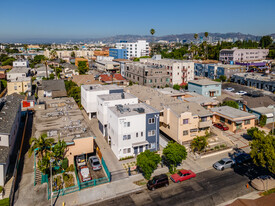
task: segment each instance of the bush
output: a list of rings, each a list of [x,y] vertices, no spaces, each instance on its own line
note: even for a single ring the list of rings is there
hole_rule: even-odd
[[[66,170],[66,172],[70,172],[69,171],[73,172],[74,170],[74,165],[72,163]]]
[[[70,177],[68,174],[64,173],[63,174],[63,181],[67,181],[71,178]]]
[[[220,146],[215,146],[214,149],[216,150],[220,149]]]
[[[219,146],[221,147],[219,148],[225,148],[227,146],[223,144]]]
[[[62,161],[62,165],[61,165],[64,170],[66,170],[68,167],[68,159],[66,158]]]
[[[126,156],[128,157],[120,158],[119,161],[130,159],[135,157],[133,156]]]

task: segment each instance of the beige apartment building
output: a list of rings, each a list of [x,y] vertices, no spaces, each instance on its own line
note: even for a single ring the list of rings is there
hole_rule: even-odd
[[[7,95],[9,95],[15,93],[19,94],[21,93],[25,93],[31,91],[31,77],[26,77],[24,78],[19,78],[11,80],[8,82],[7,83]]]
[[[196,103],[183,102],[183,101],[164,94],[152,88],[147,87],[139,85],[134,85],[125,89],[127,93],[128,92],[138,97],[140,101],[146,103],[151,106],[160,111],[160,130],[174,140],[181,144],[184,144],[190,141],[197,136],[201,136],[205,135],[205,132],[210,130],[212,123],[211,116],[212,118],[212,113]]]
[[[58,57],[60,58],[71,57],[71,56],[73,52],[75,53],[75,57],[83,57],[87,59],[91,59],[94,55],[94,51],[86,50],[57,50],[56,52]],[[49,58],[51,57],[51,53],[50,50],[45,50],[44,53],[44,57],[45,55],[48,59]]]

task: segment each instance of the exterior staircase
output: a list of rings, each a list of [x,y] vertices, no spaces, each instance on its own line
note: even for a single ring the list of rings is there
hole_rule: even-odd
[[[9,198],[10,194],[13,181],[14,177],[10,178],[10,180],[5,184],[4,189],[4,197],[2,198],[6,199],[4,198]]]

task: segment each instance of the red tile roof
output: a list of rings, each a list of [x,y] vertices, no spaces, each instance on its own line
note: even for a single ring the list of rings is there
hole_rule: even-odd
[[[113,82],[118,81],[126,81],[122,76],[121,74],[113,74],[113,78],[112,75],[103,74],[101,75],[100,76],[100,81],[105,82],[110,82],[115,81]]]

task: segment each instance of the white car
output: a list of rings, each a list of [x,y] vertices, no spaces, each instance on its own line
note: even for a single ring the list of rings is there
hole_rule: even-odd
[[[244,91],[238,91],[240,92],[236,92],[235,94],[239,95],[243,95],[248,93]]]
[[[231,87],[228,87],[224,90],[228,91],[233,92],[235,89]]]

